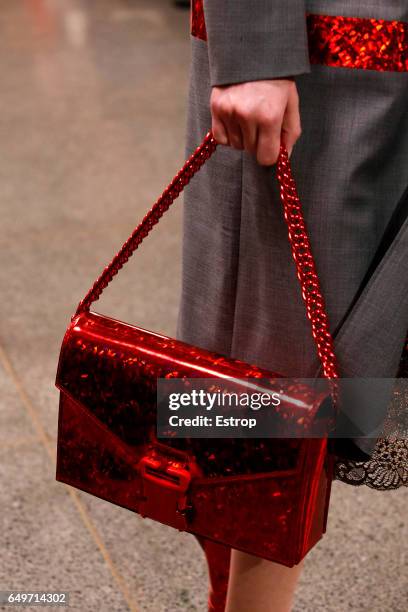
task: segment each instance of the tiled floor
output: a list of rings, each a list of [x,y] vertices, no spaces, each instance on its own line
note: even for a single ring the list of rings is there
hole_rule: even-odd
[[[0,291],[0,433],[1,519],[0,589],[69,590],[72,610],[163,612],[206,610],[206,567],[195,539],[73,490],[55,481],[55,453],[58,395],[53,386],[61,336],[78,301],[182,162],[189,50],[187,13],[175,9],[169,0],[17,0],[0,4],[0,196],[1,242]],[[404,612],[407,600],[407,490],[384,494],[335,484],[328,535],[310,555],[297,597],[296,612],[344,612],[348,610],[379,612]],[[97,307],[101,312],[170,334],[174,333],[179,292],[181,207],[175,208],[161,223],[140,253],[118,278]]]

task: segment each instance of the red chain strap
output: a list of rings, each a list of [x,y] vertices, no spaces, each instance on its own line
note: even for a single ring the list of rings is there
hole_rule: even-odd
[[[280,187],[280,194],[284,209],[284,214],[288,229],[289,240],[296,266],[297,274],[302,290],[302,296],[305,302],[307,314],[312,326],[312,334],[316,344],[318,354],[323,367],[323,374],[329,378],[338,378],[338,371],[337,362],[334,352],[333,340],[329,328],[328,318],[325,308],[324,300],[321,291],[316,268],[307,232],[301,204],[291,170],[288,154],[285,148],[281,146],[277,167],[277,175]]]
[[[104,270],[77,308],[76,314],[89,310],[92,303],[98,300],[103,291],[136,250],[144,239],[179,195],[205,162],[215,151],[217,144],[210,131],[202,143],[190,157],[137,227],[108,266]]]
[[[293,178],[287,153],[282,145],[277,166],[277,173],[285,217],[288,227],[290,242],[304,301],[306,305],[307,315],[311,322],[313,336],[322,365],[324,375],[329,378],[338,378],[336,359],[333,348],[333,342],[329,329],[328,320],[302,212],[301,205]],[[77,308],[76,315],[89,310],[92,303],[98,300],[103,291],[127,261],[196,173],[216,149],[217,144],[210,131],[201,144],[191,156],[128,239],[109,265],[104,270]]]

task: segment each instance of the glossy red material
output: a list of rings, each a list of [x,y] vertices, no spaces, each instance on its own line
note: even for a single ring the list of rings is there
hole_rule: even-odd
[[[191,34],[196,37],[202,40],[207,41],[207,36],[204,13],[203,0],[191,0]]]
[[[156,440],[156,386],[158,377],[197,377],[225,376],[260,378],[272,377],[271,373],[242,362],[234,360],[86,311],[75,317],[64,339],[56,383],[61,391],[58,444],[57,479],[172,526],[290,565],[297,562],[320,537],[325,527],[325,501],[330,487],[331,467],[326,462],[326,439],[249,440],[243,439],[183,439],[160,441]],[[293,397],[311,400],[311,392],[301,387],[292,391]]]
[[[58,436],[57,479],[95,495],[176,528],[189,531],[201,537],[290,566],[299,562],[325,531],[333,467],[326,438],[234,439],[167,439],[159,441],[156,437],[156,390],[158,378],[178,378],[187,385],[189,378],[216,378],[261,379],[272,388],[283,380],[279,375],[89,311],[90,307],[195,173],[217,147],[209,133],[81,302],[63,340],[56,383],[61,392]],[[278,177],[289,237],[305,304],[325,376],[334,381],[337,376],[337,367],[323,301],[298,197],[286,151],[282,147],[278,163]],[[326,396],[299,384],[292,384],[288,399],[276,412],[276,420],[299,428],[299,434],[312,425]]]
[[[310,60],[312,64],[323,64],[327,66],[382,71],[390,71],[403,72],[408,71],[408,23],[396,21],[320,15],[307,15]]]
[[[210,590],[208,600],[208,612],[224,612],[225,608],[228,586],[231,550],[229,547],[223,545],[204,538],[197,537],[197,539],[203,549],[207,561],[209,576]]]
[[[302,296],[305,302],[307,314],[312,326],[312,334],[316,344],[318,354],[322,364],[324,376],[333,379],[338,378],[337,364],[324,302],[313,257],[300,202],[295,183],[292,175],[287,152],[281,147],[277,165],[277,175],[280,187],[280,194],[284,210],[284,214],[288,229],[288,235],[299,281],[302,289]]]
[[[314,64],[320,64],[335,67],[403,72],[408,71],[408,23],[404,22],[375,19],[313,14],[307,14],[307,26],[310,62]],[[202,40],[207,40],[207,36],[203,6],[203,0],[193,0],[191,14],[191,34]]]

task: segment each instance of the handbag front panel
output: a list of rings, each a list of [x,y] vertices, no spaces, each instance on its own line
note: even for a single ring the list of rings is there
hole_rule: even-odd
[[[210,439],[170,440],[165,444],[175,452],[185,451],[185,456],[193,456],[200,470],[200,477],[192,479],[188,494],[188,504],[192,510],[187,522],[180,514],[174,496],[164,487],[146,486],[139,469],[139,463],[156,443],[156,377],[172,376],[202,377],[202,365],[216,372],[233,376],[272,377],[270,373],[143,330],[91,313],[73,321],[64,339],[57,376],[57,385],[61,392],[58,439],[57,479],[109,501],[179,529],[184,529],[263,557],[290,565],[297,562],[322,535],[327,502],[325,494],[331,475],[319,461],[325,440],[295,439],[280,440]],[[145,505],[149,495],[155,498]]]
[[[264,558],[290,566],[299,562],[325,532],[325,518],[332,474],[317,459],[323,447],[320,440],[309,440],[304,465],[300,471],[291,471],[237,478],[219,478],[193,481],[188,500],[193,511],[187,523],[183,523],[174,500],[166,498],[166,490],[158,491],[149,511],[142,514],[172,527],[185,530]],[[141,446],[131,450],[70,396],[61,391],[58,438],[57,479],[95,496],[140,514],[147,492],[137,465],[147,449]]]

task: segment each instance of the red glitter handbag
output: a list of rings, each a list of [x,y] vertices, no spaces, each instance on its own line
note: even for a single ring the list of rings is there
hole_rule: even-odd
[[[258,378],[282,381],[279,375],[101,315],[89,310],[91,306],[197,171],[216,149],[216,143],[210,132],[108,266],[79,305],[63,339],[56,382],[60,395],[56,478],[60,481],[160,522],[288,566],[296,565],[325,532],[333,468],[326,437],[308,437],[263,439],[156,439],[157,378]],[[327,318],[299,201],[286,152],[282,146],[278,162],[277,172],[290,241],[304,300],[325,377],[332,381],[337,378],[337,368]],[[324,397],[308,387],[294,384],[278,418],[302,428],[318,414]]]

